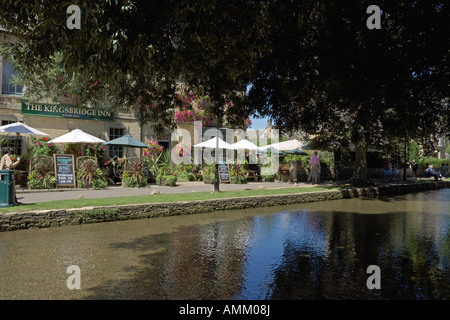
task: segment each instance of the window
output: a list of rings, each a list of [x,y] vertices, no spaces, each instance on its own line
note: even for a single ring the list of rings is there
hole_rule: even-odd
[[[109,157],[111,158],[115,156],[119,158],[123,158],[124,154],[124,149],[126,148],[119,146],[109,146]],[[110,128],[109,137],[110,141],[120,137],[124,135],[124,129],[122,128]]]
[[[19,85],[14,85],[10,83],[13,79],[13,76],[17,76],[18,74],[14,69],[12,65],[6,61],[4,59],[2,66],[2,94],[24,95],[23,94],[23,87]]]
[[[170,133],[162,133],[164,134],[160,134],[157,138],[157,141],[159,145],[161,145],[164,149],[164,151],[169,150],[170,146]]]
[[[19,134],[19,139],[17,139],[17,134],[15,133],[9,133],[6,135],[2,135],[2,138],[4,138],[4,141],[1,141],[1,147],[7,147],[11,150],[11,154],[22,155],[22,138]],[[1,124],[2,126],[14,123],[17,121],[6,120],[2,120]]]

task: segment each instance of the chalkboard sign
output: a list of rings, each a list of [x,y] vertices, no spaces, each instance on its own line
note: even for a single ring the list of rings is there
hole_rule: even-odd
[[[54,154],[54,160],[55,174],[57,181],[57,186],[71,186],[75,187],[75,176],[74,159],[74,155],[70,154],[63,154],[65,155],[58,154]]]
[[[224,159],[219,160],[219,164],[218,168],[219,174],[219,181],[222,182],[231,182],[231,179],[229,165],[226,161],[226,158],[222,158]]]

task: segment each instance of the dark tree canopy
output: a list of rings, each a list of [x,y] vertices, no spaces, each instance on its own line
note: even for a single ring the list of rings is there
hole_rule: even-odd
[[[368,145],[379,145],[388,142],[391,137],[430,137],[434,134],[440,134],[445,127],[445,117],[448,125],[449,69],[449,5],[440,1],[425,0],[407,1],[380,1],[376,4],[382,9],[381,29],[369,30],[366,26],[366,10],[369,5],[365,0],[320,2],[312,1],[271,2],[268,10],[271,29],[269,38],[273,51],[257,61],[257,68],[260,72],[253,83],[249,98],[249,110],[274,118],[281,129],[292,130],[298,129],[317,136],[328,148],[349,147],[365,150]],[[364,171],[358,178],[364,180]]]
[[[368,2],[360,0],[319,2],[311,0],[271,1],[232,0],[228,1],[205,0],[129,1],[124,0],[59,2],[55,1],[24,1],[0,0],[0,24],[22,40],[10,50],[22,67],[38,73],[54,55],[60,53],[66,70],[87,77],[91,76],[109,85],[108,95],[119,105],[133,105],[138,98],[142,120],[171,119],[177,82],[182,82],[191,87],[206,91],[219,108],[226,100],[233,100],[235,107],[226,114],[228,119],[239,119],[240,114],[249,113],[272,117],[281,130],[300,130],[315,135],[328,148],[355,147],[360,158],[358,168],[363,168],[368,145],[382,145],[394,137],[430,139],[449,130],[449,5],[441,0],[417,0],[377,1],[381,11],[381,29],[369,30],[366,25]],[[81,7],[81,30],[69,30],[66,26],[68,15],[65,10],[71,3]],[[247,100],[242,94],[250,82],[252,86]],[[361,169],[356,179],[365,180],[365,172]]]
[[[109,93],[116,101],[116,105],[133,105],[139,97],[146,119],[158,119],[170,121],[176,85],[180,81],[188,86],[204,89],[220,106],[228,98],[243,90],[252,77],[254,59],[265,49],[265,6],[263,1],[226,1],[204,0],[179,1],[175,0],[159,1],[140,0],[136,1],[119,0],[101,1],[13,1],[1,0],[0,5],[0,25],[19,37],[21,41],[12,48],[13,55],[27,71],[38,72],[45,67],[51,57],[61,52],[64,66],[69,74],[76,73],[88,79],[92,77],[110,85]],[[81,7],[81,29],[67,29],[67,21],[70,15],[65,12],[72,3]],[[159,108],[146,108],[155,104]]]

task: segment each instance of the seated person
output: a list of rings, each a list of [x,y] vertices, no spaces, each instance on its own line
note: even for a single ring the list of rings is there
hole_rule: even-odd
[[[433,168],[433,165],[429,165],[425,172],[429,175],[435,178],[433,179],[435,180],[442,180],[442,174],[438,171]]]
[[[121,181],[121,177],[118,170],[118,164],[117,157],[115,156],[112,161],[109,168],[109,173],[110,183],[112,184],[116,184],[116,183]]]

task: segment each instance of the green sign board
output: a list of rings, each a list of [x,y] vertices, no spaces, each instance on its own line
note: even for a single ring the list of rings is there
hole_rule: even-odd
[[[58,186],[75,186],[75,179],[74,158],[74,154],[68,154],[64,155],[60,154],[54,154],[54,160],[55,174]]]
[[[64,118],[81,119],[86,120],[109,121],[114,121],[114,113],[110,110],[94,108],[89,108],[73,106],[55,104],[37,103],[25,101],[22,101],[22,114],[38,116],[59,117]]]

